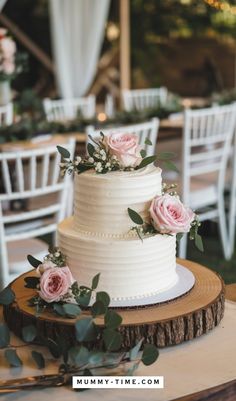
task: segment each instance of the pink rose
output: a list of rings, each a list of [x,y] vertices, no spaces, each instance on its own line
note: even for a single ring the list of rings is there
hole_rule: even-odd
[[[136,167],[141,163],[142,159],[140,152],[141,149],[139,145],[139,139],[137,135],[130,133],[113,133],[105,137],[107,146],[110,154],[116,156],[118,160],[123,167]]]
[[[16,45],[14,41],[10,38],[9,37],[5,37],[1,39],[1,49],[3,54],[5,58],[12,58],[14,55],[16,51]]]
[[[68,293],[69,289],[74,282],[75,281],[67,265],[64,267],[51,267],[45,270],[40,279],[40,287],[39,296],[45,301],[49,303],[56,302],[60,301],[62,297]]]
[[[190,231],[191,223],[194,220],[195,216],[194,212],[189,208],[182,204],[178,197],[167,194],[155,197],[151,203],[150,212],[151,218],[153,225],[158,232],[167,234],[184,233]]]

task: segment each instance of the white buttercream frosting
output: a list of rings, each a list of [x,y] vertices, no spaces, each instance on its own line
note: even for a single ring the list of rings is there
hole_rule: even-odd
[[[58,242],[62,252],[66,254],[68,259],[68,264],[75,279],[81,284],[90,286],[92,278],[96,273],[101,273],[99,285],[98,289],[103,290],[108,292],[112,299],[130,299],[149,295],[164,291],[176,284],[178,277],[176,273],[176,260],[175,256],[176,244],[175,236],[163,235],[157,235],[146,238],[142,241],[138,238],[133,236],[133,234],[118,238],[87,234],[74,228],[74,221],[73,217],[63,221],[58,227]]]
[[[149,165],[142,169],[133,171],[117,171],[104,174],[97,174],[93,169],[80,174],[75,174],[74,195],[74,228],[85,233],[91,233],[106,234],[110,236],[116,237],[127,234],[133,224],[128,215],[127,210],[128,207],[140,213],[146,221],[149,215],[148,210],[152,199],[157,195],[161,194],[162,188],[161,169],[153,165]]]

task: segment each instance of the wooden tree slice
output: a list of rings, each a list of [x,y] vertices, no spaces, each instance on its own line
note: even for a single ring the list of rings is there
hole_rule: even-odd
[[[208,332],[218,325],[222,318],[224,313],[224,285],[222,279],[214,272],[196,263],[185,260],[179,260],[178,262],[192,271],[195,276],[195,284],[192,290],[184,296],[173,301],[159,305],[150,306],[140,309],[137,308],[117,310],[123,319],[120,330],[123,335],[123,349],[131,348],[140,338],[144,338],[145,342],[153,343],[159,347],[174,345],[190,340]],[[69,319],[56,316],[48,310],[36,317],[34,308],[28,305],[28,300],[35,294],[35,290],[28,289],[24,287],[24,278],[30,275],[32,276],[32,271],[21,276],[10,285],[16,295],[16,299],[14,303],[4,307],[4,317],[9,327],[17,336],[21,337],[22,329],[25,325],[33,324],[37,326],[38,333],[43,337],[55,339],[59,336],[67,337],[73,343],[75,336],[75,332],[74,327],[75,319]],[[103,322],[102,318],[97,318],[96,323],[102,326]],[[84,311],[83,316],[91,314],[88,311]]]

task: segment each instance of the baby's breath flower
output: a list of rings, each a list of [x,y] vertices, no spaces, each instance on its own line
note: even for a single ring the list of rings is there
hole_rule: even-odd
[[[89,157],[88,160],[89,163],[94,163],[94,158],[93,157]]]

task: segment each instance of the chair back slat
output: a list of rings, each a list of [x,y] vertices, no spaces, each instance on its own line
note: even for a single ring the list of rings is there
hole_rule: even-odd
[[[123,90],[122,93],[123,106],[126,111],[130,111],[134,110],[141,111],[146,109],[150,109],[155,108],[161,106],[165,104],[167,100],[168,91],[164,86],[159,88],[140,89],[132,90]]]
[[[131,133],[135,134],[139,136],[139,142],[143,149],[145,149],[147,156],[151,156],[151,155],[155,154],[156,143],[158,134],[159,125],[159,121],[158,117],[144,123],[126,126],[123,126],[112,128],[102,130],[104,135],[108,135],[112,133]],[[87,138],[87,143],[91,142],[89,136],[96,140],[100,135],[100,130],[95,130],[93,126],[88,126],[86,130]],[[145,144],[145,140],[148,138],[151,141],[152,145]]]
[[[3,159],[2,162],[2,171],[4,187],[5,191],[7,194],[11,194],[12,192],[11,178],[10,177],[9,167],[6,159]]]
[[[17,156],[16,161],[16,181],[18,190],[21,194],[24,190],[24,176],[23,165],[22,158],[19,156]]]
[[[49,179],[49,167],[50,155],[47,153],[46,153],[43,158],[42,166],[41,183],[42,188],[43,188],[48,185],[47,184]]]
[[[36,162],[36,155],[35,157],[34,153],[30,159],[30,188],[33,192],[35,190],[36,186],[36,182],[37,176],[36,178],[37,173]]]
[[[96,110],[96,100],[94,95],[90,95],[87,97],[78,98],[70,99],[62,99],[58,100],[44,99],[43,106],[44,104],[44,110],[48,121],[59,121],[63,122],[75,119],[79,113],[85,118],[90,118],[94,117]]]

